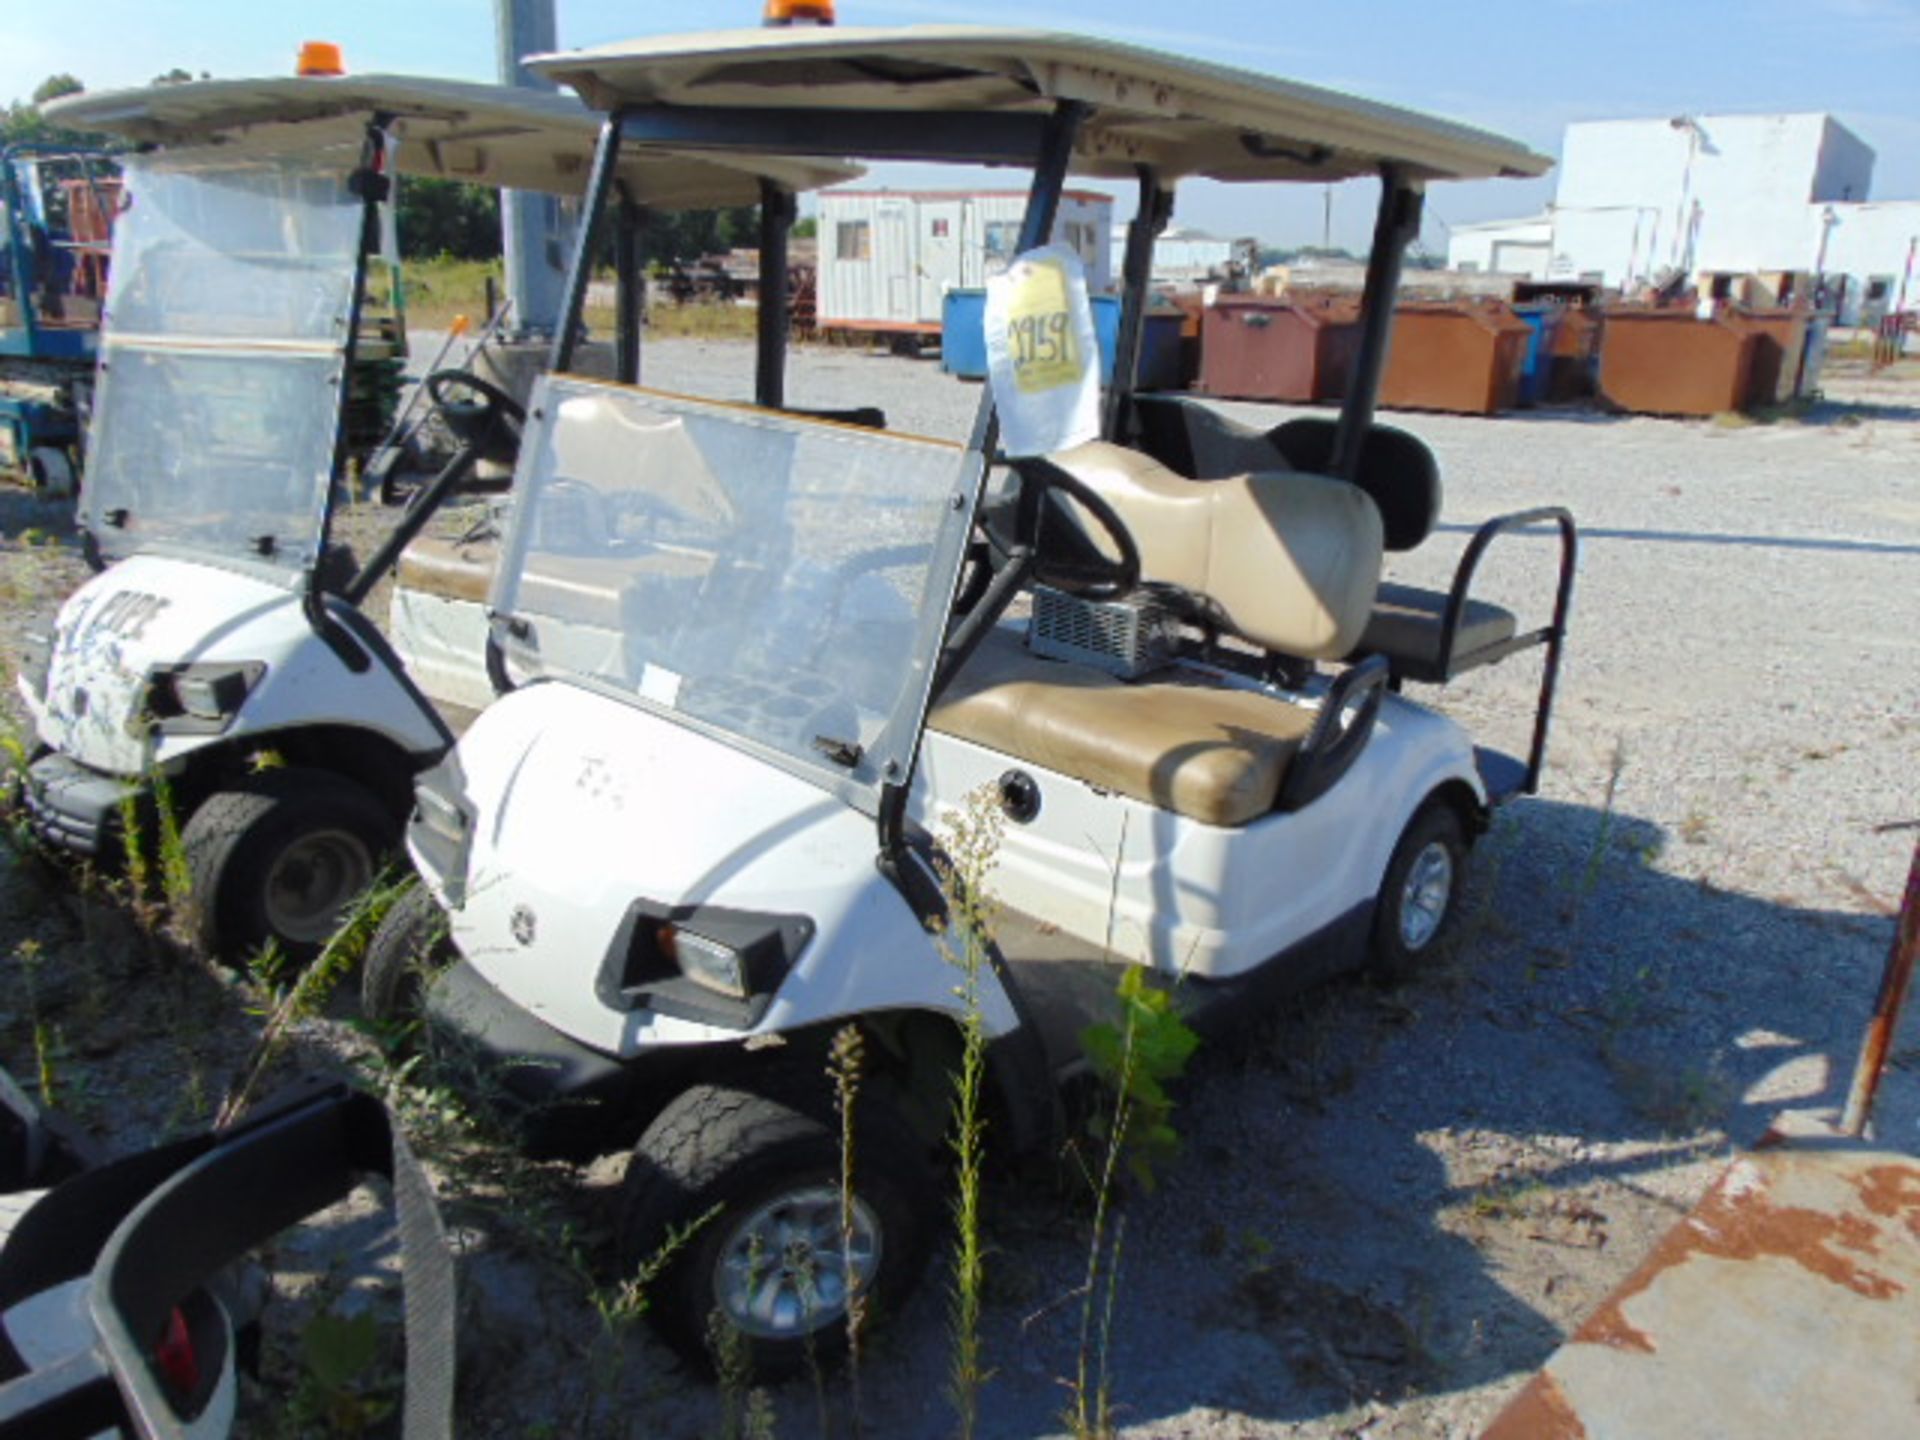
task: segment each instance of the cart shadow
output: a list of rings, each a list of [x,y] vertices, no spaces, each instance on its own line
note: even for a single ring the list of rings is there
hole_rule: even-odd
[[[1241,1035],[1204,1051],[1175,1115],[1185,1149],[1157,1192],[1126,1204],[1124,1253],[1104,1362],[1122,1425],[1169,1423],[1211,1412],[1282,1424],[1334,1418],[1514,1380],[1535,1369],[1705,1186],[1729,1144],[1753,1144],[1780,1108],[1839,1105],[1891,922],[1730,893],[1668,873],[1657,862],[1668,837],[1650,822],[1539,800],[1515,806],[1479,849],[1475,887],[1451,956],[1409,987],[1390,992],[1358,979],[1324,984]],[[984,1436],[1052,1434],[1079,1361],[1088,1216],[1025,1187],[998,1188],[995,1265],[1012,1295],[990,1309],[988,1350],[1002,1363],[984,1403]],[[903,1316],[906,1346],[878,1345],[875,1368],[900,1371],[868,1389],[873,1433],[912,1434],[934,1421],[941,1374],[922,1357],[940,1323],[939,1285]]]

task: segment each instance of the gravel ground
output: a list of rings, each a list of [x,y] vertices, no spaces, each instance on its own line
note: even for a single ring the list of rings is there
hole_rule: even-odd
[[[1830,402],[1801,421],[1731,426],[1550,411],[1497,420],[1388,415],[1430,441],[1446,470],[1446,525],[1393,574],[1443,584],[1474,525],[1496,513],[1556,501],[1576,511],[1585,535],[1574,629],[1543,795],[1512,805],[1478,850],[1467,923],[1446,963],[1396,993],[1348,982],[1322,988],[1199,1057],[1176,1114],[1185,1150],[1156,1193],[1131,1198],[1107,1369],[1121,1433],[1145,1437],[1472,1435],[1780,1107],[1835,1108],[1841,1099],[1920,818],[1920,639],[1913,584],[1920,533],[1920,382],[1833,377]],[[516,1187],[539,1175],[593,1259],[618,1165],[607,1162],[576,1183],[531,1167],[489,1166],[456,1184],[470,1290],[462,1434],[701,1434],[723,1428],[714,1397],[645,1340],[606,1345],[573,1276],[525,1240],[534,1227]],[[201,1114],[243,1058],[258,1024],[231,983],[147,953],[124,917],[99,902],[55,904],[37,870],[5,872],[0,1057],[18,1075],[33,1071],[19,941],[36,938],[67,970],[42,959],[35,1003],[61,1027],[68,1108],[121,1144]],[[1077,1358],[1087,1217],[1060,1186],[1034,1175],[993,1179],[983,1436],[1056,1434]],[[948,1431],[943,1284],[932,1274],[913,1305],[874,1340],[864,1371],[865,1434],[910,1437]],[[933,364],[829,350],[796,361],[793,404],[881,404],[897,429],[961,436],[980,390],[942,377]],[[0,495],[1,654],[81,576],[56,506]],[[1539,667],[1524,657],[1426,694],[1484,742],[1523,751]],[[649,379],[700,393],[747,394],[750,347],[690,341],[651,346]],[[1553,572],[1550,542],[1525,536],[1497,543],[1484,571],[1488,594],[1544,621]],[[283,1247],[278,1288],[295,1316],[333,1296],[344,1229]],[[1920,1032],[1901,1036],[1879,1127],[1889,1145],[1920,1150]],[[782,1436],[821,1430],[814,1390],[800,1383],[771,1394]],[[301,1027],[299,1059],[364,1055],[366,1047],[332,1019]],[[1286,411],[1234,404],[1232,412],[1270,424]],[[130,976],[139,1007],[103,1003]],[[828,1404],[845,1430],[846,1405],[836,1380]]]

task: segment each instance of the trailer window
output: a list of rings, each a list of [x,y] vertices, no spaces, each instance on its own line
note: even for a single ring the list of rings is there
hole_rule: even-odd
[[[1014,221],[988,221],[984,228],[986,253],[989,260],[1008,261],[1015,255],[1018,240],[1019,224]]]
[[[837,222],[835,236],[836,258],[840,260],[867,260],[871,258],[871,226],[867,220]]]
[[[933,238],[948,238],[950,233],[949,222],[946,218],[934,218],[930,224],[930,233]]]

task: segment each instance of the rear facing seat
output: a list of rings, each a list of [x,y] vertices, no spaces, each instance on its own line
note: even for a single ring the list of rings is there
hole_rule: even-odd
[[[1322,472],[1330,459],[1336,422],[1321,416],[1298,417],[1265,431],[1238,422],[1204,405],[1179,397],[1141,396],[1134,401],[1145,447],[1179,473],[1201,480],[1214,480],[1254,470],[1281,468]],[[1352,657],[1383,656],[1396,678],[1442,684],[1455,674],[1501,657],[1518,629],[1514,612],[1488,602],[1467,599],[1451,656],[1442,665],[1443,622],[1448,592],[1397,583],[1383,583]],[[1432,452],[1415,436],[1390,426],[1374,425],[1367,433],[1354,482],[1380,507],[1387,551],[1410,552],[1430,535],[1441,509],[1441,483]]]

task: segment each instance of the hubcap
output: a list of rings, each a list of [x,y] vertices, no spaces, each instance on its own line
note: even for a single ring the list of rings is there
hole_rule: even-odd
[[[1403,944],[1410,950],[1420,950],[1432,941],[1447,913],[1454,883],[1454,866],[1451,851],[1441,841],[1432,841],[1421,850],[1409,868],[1403,887],[1400,906],[1400,934]]]
[[[349,902],[369,885],[373,871],[372,858],[362,840],[344,829],[315,832],[290,844],[274,861],[265,883],[265,910],[272,933],[296,943],[319,944],[330,938]]]
[[[732,1229],[721,1248],[714,1277],[716,1298],[723,1313],[744,1335],[768,1339],[791,1339],[822,1330],[845,1315],[850,1271],[855,1285],[864,1293],[878,1271],[881,1257],[880,1228],[871,1210],[857,1195],[853,1200],[851,1246],[843,1234],[840,1193],[836,1186],[820,1185],[785,1193],[760,1206]]]

